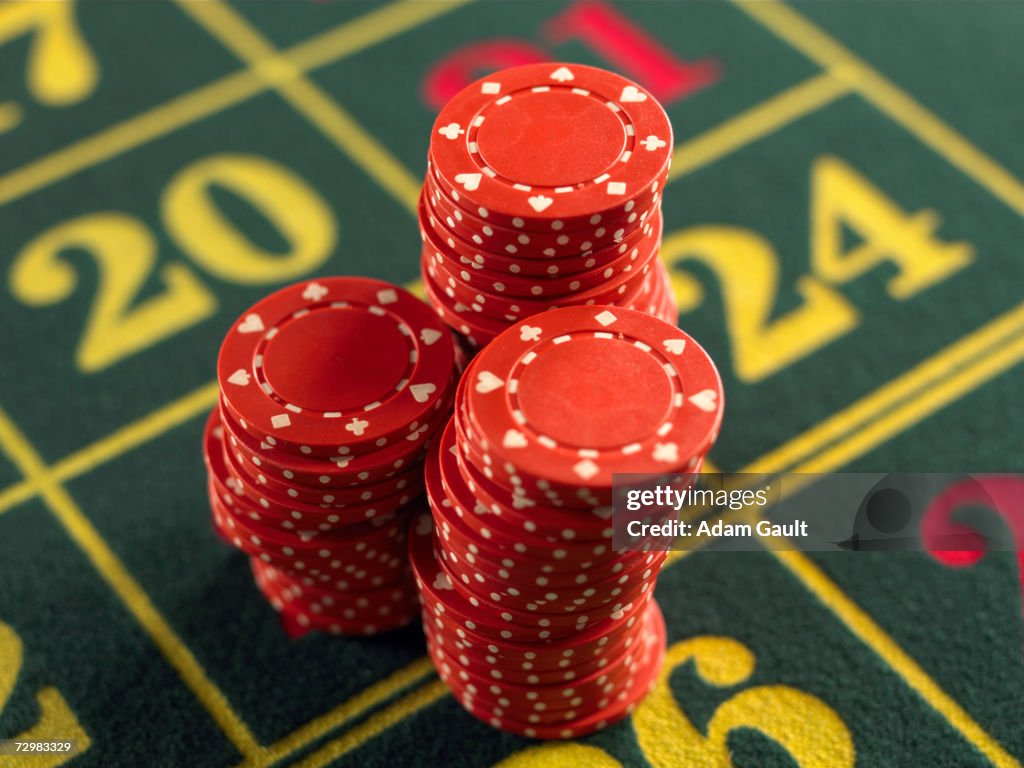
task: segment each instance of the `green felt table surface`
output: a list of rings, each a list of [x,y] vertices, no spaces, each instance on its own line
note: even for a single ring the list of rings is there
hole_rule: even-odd
[[[667,619],[670,653],[661,684],[633,718],[577,743],[540,745],[498,732],[466,715],[432,672],[418,626],[378,638],[286,637],[252,583],[245,558],[216,539],[209,520],[200,447],[203,419],[216,398],[214,359],[229,322],[260,296],[305,276],[358,273],[417,287],[419,243],[414,212],[434,113],[451,89],[499,65],[554,58],[616,68],[659,92],[676,129],[676,156],[665,199],[663,252],[681,306],[680,325],[703,343],[720,366],[727,395],[725,424],[710,461],[728,471],[1012,472],[1024,470],[1024,281],[1023,4],[1001,2],[486,2],[303,2],[110,2],[0,3],[0,738],[76,738],[79,756],[0,757],[1,766],[507,766],[1014,766],[1024,759],[1024,647],[1020,564],[1012,552],[989,553],[973,566],[953,569],[925,553],[716,552],[716,544],[672,561],[655,592]]]

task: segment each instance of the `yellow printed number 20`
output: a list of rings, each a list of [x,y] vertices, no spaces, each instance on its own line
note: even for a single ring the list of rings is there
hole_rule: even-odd
[[[189,259],[210,274],[227,281],[250,285],[275,283],[293,279],[318,268],[330,255],[336,243],[336,224],[332,212],[320,196],[292,171],[256,155],[218,154],[193,162],[168,182],[161,199],[161,214],[167,233]],[[27,244],[16,257],[9,279],[13,295],[29,306],[53,305],[67,299],[75,290],[79,276],[66,257],[69,249],[82,250],[95,261],[99,275],[96,295],[75,357],[78,369],[88,373],[96,372],[204,320],[216,311],[216,297],[189,265],[177,260],[163,265],[156,274],[163,290],[143,300],[136,299],[157,267],[157,238],[140,219],[120,212],[108,211],[84,215],[54,226]],[[284,253],[269,253],[248,239],[217,209],[210,192],[213,185],[229,190],[252,205],[277,229],[288,245]]]

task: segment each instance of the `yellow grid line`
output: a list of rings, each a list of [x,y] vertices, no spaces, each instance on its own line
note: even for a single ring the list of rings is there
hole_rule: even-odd
[[[733,0],[739,8],[774,34],[846,83],[894,121],[915,135],[918,139],[1019,214],[1024,215],[1024,185],[1010,173],[898,87],[796,11],[776,0]]]
[[[673,162],[667,181],[673,181],[711,163],[732,152],[787,125],[803,116],[822,108],[850,92],[850,86],[826,72],[817,74],[726,120],[698,136],[677,145],[673,153]]]
[[[76,141],[0,176],[0,206],[11,202],[84,170],[227,109],[268,90],[267,82],[253,70],[245,68],[117,123],[92,135]],[[308,71],[335,62],[434,19],[462,5],[465,0],[451,0],[443,2],[420,2],[416,0],[402,0],[366,14],[286,50],[285,54],[300,71]]]
[[[739,146],[743,146],[739,139],[734,139],[731,144],[727,141],[723,148],[720,148],[710,145],[704,147],[705,153],[709,159],[698,164],[705,164],[706,162],[710,162],[717,158],[726,152],[731,151]],[[833,91],[835,95],[828,95],[827,98],[823,98],[818,106],[810,109],[802,110],[797,110],[798,114],[794,113],[794,118],[806,113],[807,112],[831,102],[834,98],[842,94],[843,89],[837,88],[834,84],[830,83],[831,87],[827,90]],[[836,75],[839,79],[843,79],[847,80],[851,79],[850,74],[844,67],[838,65],[849,63],[845,61],[840,62],[836,61],[832,63],[835,65],[832,70],[832,74]],[[392,185],[389,189],[392,193],[399,197],[399,199],[405,203],[408,208],[409,202],[410,196],[407,188],[404,194],[401,190],[402,184],[397,185]],[[820,78],[812,78],[806,83],[801,85],[820,87],[822,96],[826,93],[825,84],[833,79],[829,78],[829,81]],[[271,69],[269,73],[263,72],[261,75],[265,82],[272,81],[277,78],[282,78],[282,71],[280,70]],[[961,152],[960,157],[960,162],[968,162],[972,163],[976,162],[978,155],[971,155],[970,152],[966,153]],[[785,123],[784,120],[774,127],[769,127],[762,133],[753,132],[749,135],[752,137],[748,140],[752,140],[758,135],[763,135],[766,133],[776,129]],[[933,129],[932,134],[933,138],[936,134],[946,140],[950,134],[957,138],[956,135],[951,132],[944,134],[940,131],[936,132]],[[313,53],[315,49],[309,44],[303,44],[303,46],[309,54],[312,59],[313,57]],[[1008,189],[1011,194],[1015,194],[1017,190],[1012,184],[1008,186],[1003,183],[1001,188]],[[7,500],[15,498],[15,495],[10,495],[7,491],[4,494],[0,495],[0,499]],[[2,202],[2,195],[4,188],[2,182],[6,179],[0,179],[0,202]],[[999,196],[995,190],[1000,188],[1000,183],[998,183],[989,188],[998,196]],[[293,77],[293,70],[289,69],[284,77],[289,78]],[[960,140],[964,146],[973,151],[973,148],[961,139]],[[337,124],[337,113],[330,118]],[[352,118],[348,118],[347,114],[342,112],[341,116],[350,120]],[[947,156],[947,158],[956,165],[957,161]],[[935,120],[936,124],[943,128],[942,124]],[[352,121],[350,125],[355,125],[357,129],[359,126]],[[316,55],[322,55],[322,52],[318,51],[317,50]],[[358,143],[354,144],[350,144],[347,146],[358,146]],[[998,167],[993,165],[997,171],[1002,171]],[[734,127],[738,124],[730,120]],[[966,161],[961,158],[966,157],[970,159]],[[1010,180],[1016,184],[1016,182],[1010,176]],[[795,90],[801,86],[798,86],[791,90],[797,91]],[[27,484],[30,486],[33,484],[31,481]],[[304,107],[308,109],[308,102]],[[696,163],[691,167],[698,167]],[[2,511],[2,506],[0,506],[0,511]],[[788,11],[788,9],[783,9],[784,11]],[[289,64],[289,62],[284,62],[285,64]],[[226,81],[231,78],[225,78]],[[376,175],[375,177],[380,181],[380,180]],[[401,196],[404,195],[404,201]],[[407,184],[403,186],[409,187]],[[346,148],[342,146],[343,150]],[[18,486],[14,488],[17,490]],[[945,155],[945,153],[940,153]],[[82,471],[87,471],[83,469]]]
[[[201,3],[188,0],[177,0],[178,7],[191,17],[245,64],[346,155],[410,212],[415,212],[420,184],[400,163],[335,101],[304,75],[303,71],[286,55],[278,51],[249,22],[220,0],[207,0]]]
[[[151,602],[146,593],[76,504],[64,487],[46,476],[45,464],[23,434],[18,430],[5,411],[0,408],[0,445],[25,477],[36,484],[43,501],[140,625],[239,752],[246,756],[254,754],[260,747],[247,725],[232,709],[223,693],[209,678],[190,650],[182,641]]]
[[[423,678],[434,675],[434,667],[429,657],[423,656],[353,696],[341,704],[290,733],[270,746],[262,749],[258,753],[239,764],[237,768],[266,768],[294,753],[328,733],[355,719],[400,691],[420,682]]]

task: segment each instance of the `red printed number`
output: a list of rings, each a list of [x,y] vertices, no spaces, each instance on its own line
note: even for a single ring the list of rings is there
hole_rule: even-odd
[[[665,104],[680,100],[714,83],[721,78],[721,68],[717,60],[709,59],[688,62],[678,57],[613,7],[602,0],[579,0],[544,25],[542,32],[545,39],[554,44],[578,39],[617,70],[639,82]],[[528,42],[511,39],[493,39],[469,44],[453,51],[427,73],[423,88],[423,97],[430,108],[437,110],[469,83],[491,71],[555,58],[550,51]]]

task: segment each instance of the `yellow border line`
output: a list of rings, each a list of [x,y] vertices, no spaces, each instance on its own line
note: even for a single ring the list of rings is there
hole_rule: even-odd
[[[76,504],[63,486],[46,477],[46,468],[40,457],[4,411],[0,408],[0,445],[22,473],[40,489],[42,499],[68,533],[151,639],[185,684],[191,690],[238,751],[245,756],[256,754],[260,747],[247,725],[233,710],[224,694],[209,678],[190,650],[182,641],[151,602],[148,596]]]
[[[52,152],[0,176],[0,206],[11,202],[79,172],[243,102],[267,90],[267,83],[255,72],[246,68],[170,100]],[[436,18],[460,6],[462,2],[420,2],[416,0],[402,0],[373,11],[290,48],[285,53],[299,69],[311,70],[339,60]]]
[[[668,179],[669,183],[715,161],[722,157],[763,137],[806,115],[824,107],[850,92],[850,86],[826,72],[815,75],[722,122],[694,138],[678,144],[674,149],[672,166]]]
[[[365,722],[326,744],[318,750],[292,766],[292,768],[319,768],[335,761],[401,722],[440,700],[450,692],[446,684],[439,680],[435,680],[410,693],[390,706],[370,717]]]
[[[1009,753],[972,718],[970,714],[945,692],[916,661],[807,556],[795,549],[785,550],[769,549],[772,555],[796,577],[850,632],[867,646],[879,657],[918,695],[998,768],[1020,768],[1020,762]]]
[[[775,0],[733,0],[738,7],[781,39],[847,83],[881,111],[912,133],[921,141],[1020,215],[1024,215],[1024,185],[1010,173],[898,87],[796,11]]]
[[[801,460],[820,453],[822,449],[870,423],[881,424],[896,417],[894,408],[903,401],[912,400],[919,403],[938,396],[952,386],[952,375],[959,369],[989,355],[998,355],[1015,338],[1024,335],[1024,302],[947,346],[935,354],[846,407],[750,463],[739,471],[745,473],[769,474],[789,470]],[[817,468],[822,466],[820,455],[818,461],[810,461],[802,471],[811,472],[829,471]]]
[[[307,77],[296,63],[272,46],[260,32],[239,14],[220,0],[197,1],[177,0],[178,6],[252,70],[264,82],[273,89],[377,183],[411,212],[415,212],[421,183],[334,100]]]
[[[378,681],[331,710],[290,733],[270,746],[262,749],[258,754],[243,761],[237,768],[266,768],[358,717],[392,696],[397,692],[434,675],[434,667],[429,657],[423,656],[385,678]]]

